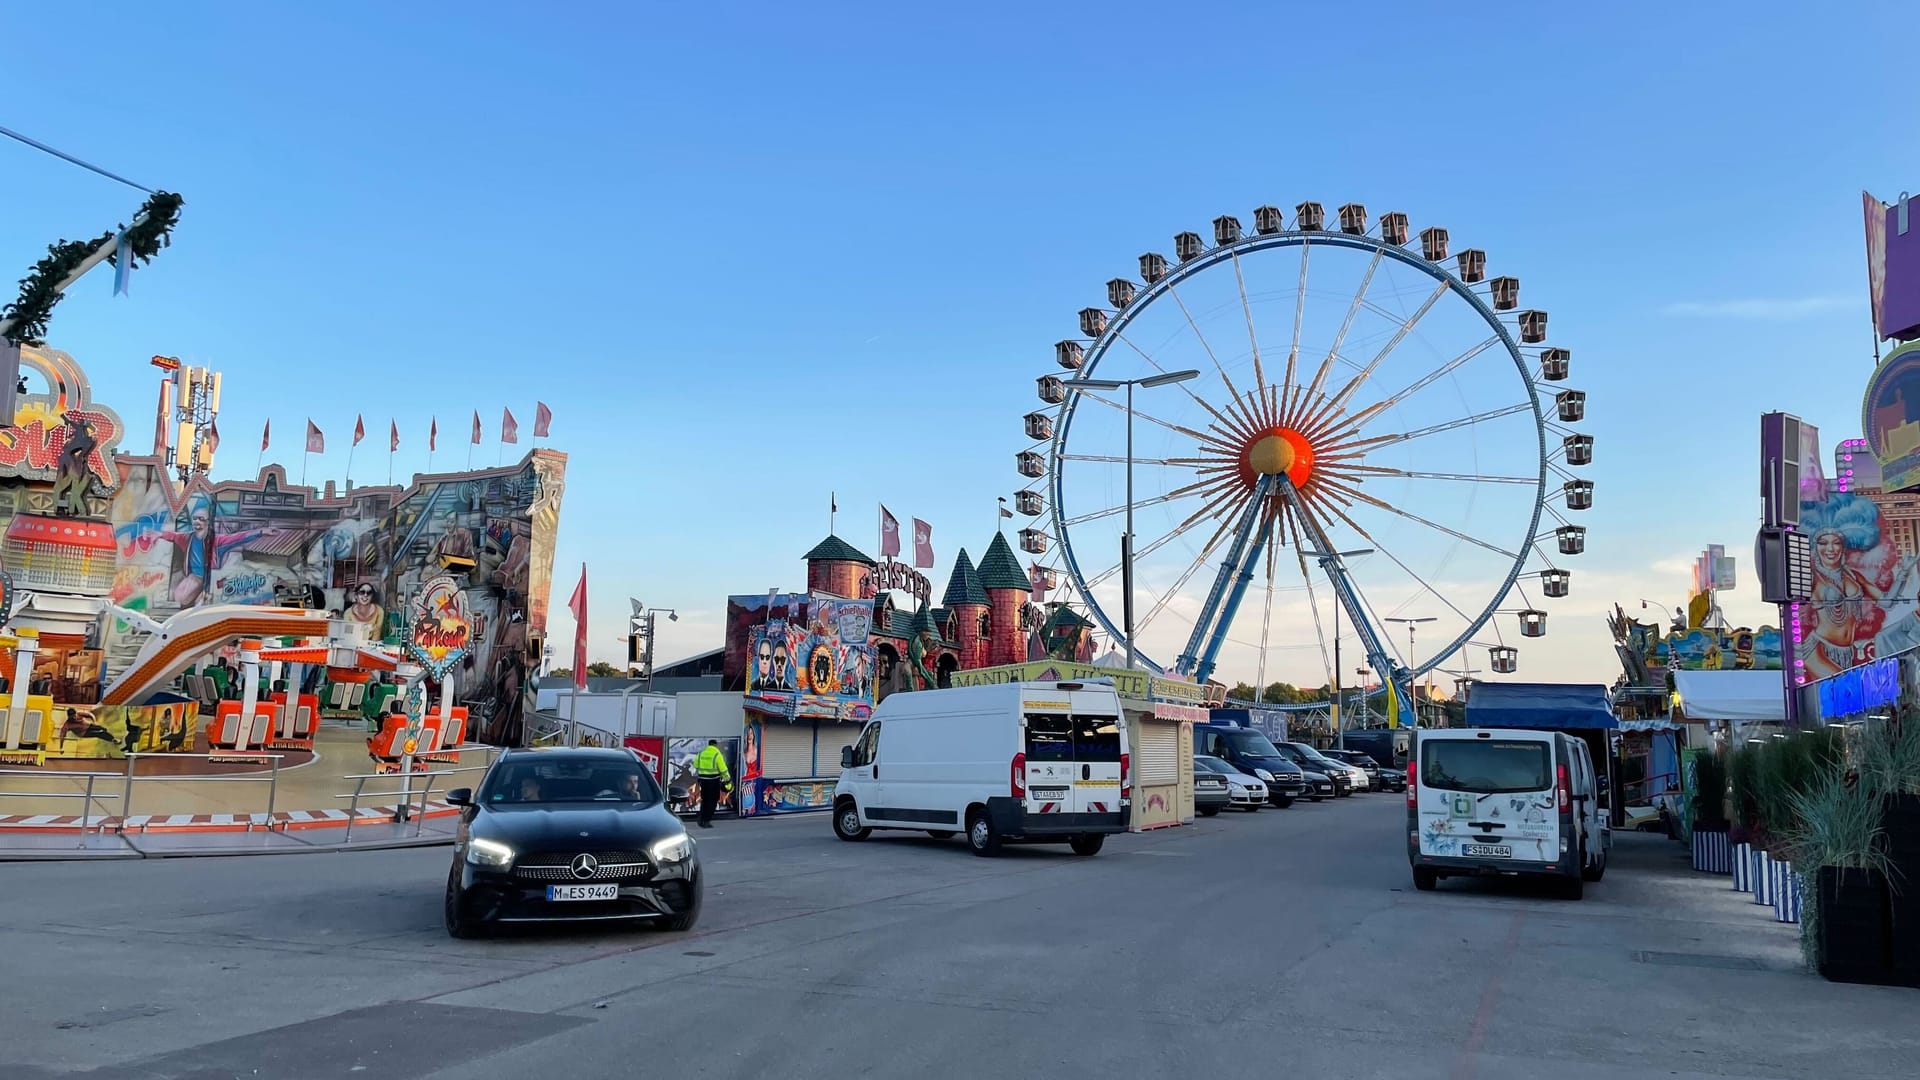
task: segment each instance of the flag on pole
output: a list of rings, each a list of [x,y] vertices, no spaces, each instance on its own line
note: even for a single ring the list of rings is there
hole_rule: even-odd
[[[115,269],[113,291],[115,296],[128,294],[133,263],[128,233],[123,230],[117,238],[114,257]]]
[[[365,433],[363,415],[356,414],[356,423],[353,434],[352,445],[356,446],[364,439]]]
[[[434,452],[437,448],[437,417],[434,417],[431,422],[429,437],[429,449],[430,453]]]
[[[263,425],[263,430],[261,446],[261,452],[263,453],[269,448],[270,442],[271,421],[269,417]]]
[[[324,453],[324,436],[322,431],[309,419],[307,423],[306,446],[306,453]]]
[[[503,417],[501,429],[501,443],[506,444],[517,444],[517,423],[510,410],[503,408]]]
[[[473,414],[471,440],[472,445],[479,445],[482,441],[482,426],[480,418],[476,410]]]
[[[912,521],[914,533],[914,553],[913,566],[922,570],[934,567],[935,558],[931,542],[931,526],[915,517]]]
[[[1029,579],[1032,590],[1031,596],[1033,601],[1037,603],[1044,602],[1047,595],[1051,590],[1050,574],[1036,562],[1029,565]]]
[[[536,414],[533,434],[535,438],[549,437],[552,414],[548,406],[541,402],[536,402]]]
[[[1000,497],[998,511],[999,518],[1004,519],[1010,519],[1014,516],[1012,512],[1006,505],[1007,500],[1003,497]]]
[[[1399,728],[1401,720],[1399,704],[1396,691],[1391,678],[1383,679],[1386,699],[1385,713],[1388,728]]]
[[[569,608],[576,622],[576,633],[573,652],[573,683],[578,690],[585,690],[587,683],[587,568],[583,562],[581,578],[569,602]]]
[[[883,557],[897,557],[901,552],[898,520],[881,504],[880,509],[880,552]]]
[[[397,427],[397,419],[390,422],[390,452],[397,452],[400,446],[400,438]]]
[[[210,421],[207,439],[204,445],[206,453],[209,457],[216,452],[219,444],[219,435],[217,427],[217,419]]]

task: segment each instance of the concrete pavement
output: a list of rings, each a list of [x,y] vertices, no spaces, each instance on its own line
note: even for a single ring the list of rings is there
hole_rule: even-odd
[[[1102,856],[1081,860],[1058,848],[1016,849],[997,861],[972,858],[961,845],[906,835],[840,844],[822,816],[727,823],[699,837],[710,884],[701,927],[688,934],[540,930],[477,943],[448,940],[438,924],[447,849],[225,859],[0,866],[0,936],[8,1003],[0,1013],[0,1077],[318,1077],[403,1078],[705,1076],[1043,1077],[1312,1075],[1583,1080],[1600,1077],[1908,1077],[1920,1048],[1913,991],[1836,986],[1798,972],[1794,932],[1714,879],[1689,872],[1678,847],[1658,837],[1624,836],[1611,874],[1578,904],[1517,888],[1447,882],[1437,894],[1412,891],[1404,858],[1401,798],[1369,795],[1112,840]]]

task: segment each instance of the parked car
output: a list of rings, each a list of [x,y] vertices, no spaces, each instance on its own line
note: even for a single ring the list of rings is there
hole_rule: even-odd
[[[444,919],[448,933],[456,939],[477,936],[494,924],[551,921],[633,920],[680,931],[693,927],[701,909],[702,885],[697,847],[681,821],[669,812],[658,784],[633,751],[613,748],[509,749],[488,769],[477,792],[463,787],[447,792],[447,801],[460,809],[452,865],[445,890]]]
[[[1231,790],[1228,777],[1220,773],[1211,770],[1196,761],[1194,772],[1195,811],[1198,815],[1208,817],[1216,816],[1224,809],[1231,805]]]
[[[1302,744],[1290,742],[1273,744],[1277,752],[1285,757],[1304,774],[1303,778],[1310,788],[1309,796],[1316,801],[1348,794],[1351,782],[1343,771],[1337,774],[1329,773],[1319,761],[1305,752]]]
[[[1256,812],[1269,801],[1269,793],[1264,782],[1255,777],[1239,771],[1222,759],[1206,755],[1195,755],[1196,776],[1203,770],[1226,780],[1230,789],[1230,805],[1251,812]]]
[[[1344,776],[1347,781],[1347,790],[1341,794],[1351,794],[1356,792],[1370,790],[1370,778],[1366,772],[1353,764],[1337,758],[1308,744],[1298,744],[1323,771],[1334,777]]]
[[[1258,730],[1233,724],[1209,722],[1194,724],[1195,754],[1219,758],[1240,772],[1257,778],[1266,786],[1270,803],[1283,808],[1291,805],[1295,798],[1313,796],[1311,780],[1296,763]]]
[[[1357,751],[1332,749],[1318,751],[1323,756],[1360,769],[1367,779],[1367,789],[1374,790],[1382,789],[1382,770],[1376,761],[1366,754]]]
[[[1409,764],[1408,849],[1415,887],[1431,891],[1441,878],[1458,875],[1543,875],[1557,878],[1567,898],[1580,899],[1586,882],[1598,882],[1605,873],[1611,845],[1611,829],[1598,797],[1597,777],[1586,741],[1563,733],[1520,729],[1448,729],[1419,732]]]
[[[1033,682],[939,689],[892,695],[876,709],[855,744],[843,749],[840,776],[833,795],[832,827],[842,841],[864,841],[874,829],[918,830],[943,839],[962,829],[974,854],[993,855],[1006,843],[1068,843],[1078,855],[1097,855],[1108,834],[1125,832],[1130,794],[1130,757],[1118,695],[1110,682]]]

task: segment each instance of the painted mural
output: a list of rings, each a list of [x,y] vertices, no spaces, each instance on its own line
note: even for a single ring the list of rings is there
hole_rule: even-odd
[[[872,713],[875,659],[871,636],[874,602],[813,595],[802,609],[801,619],[772,619],[752,631],[745,703],[748,708],[794,719],[863,720]]]
[[[1838,490],[1825,492],[1820,501],[1802,501],[1800,530],[1810,538],[1812,554],[1812,600],[1801,620],[1801,637],[1797,651],[1804,680],[1825,678],[1881,656],[1920,646],[1920,579],[1914,555],[1903,556],[1891,537],[1879,508],[1869,497]]]
[[[1647,632],[1635,636],[1646,651],[1649,667],[1666,670],[1779,670],[1782,666],[1782,635],[1777,628],[1719,630],[1706,628],[1694,628],[1672,633],[1663,638],[1654,636],[1656,628],[1643,624],[1635,624]]]
[[[696,737],[672,737],[665,740],[667,784],[669,788],[681,787],[690,793],[689,812],[698,808],[699,785],[694,763],[709,739]],[[734,791],[730,794],[724,793],[716,809],[724,813],[735,812],[750,786],[746,779],[748,767],[742,760],[746,743],[755,741],[748,739],[718,738],[719,747],[727,761],[729,772],[734,778]],[[753,760],[757,774],[757,751]]]
[[[55,704],[41,744],[48,758],[120,759],[133,752],[142,754],[192,752],[200,713],[196,703],[179,700],[136,706]]]

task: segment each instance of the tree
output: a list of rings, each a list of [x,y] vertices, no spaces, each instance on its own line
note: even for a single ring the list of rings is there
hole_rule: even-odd
[[[1238,682],[1229,689],[1227,696],[1232,699],[1250,701],[1258,699],[1258,693],[1253,687],[1243,682]]]

